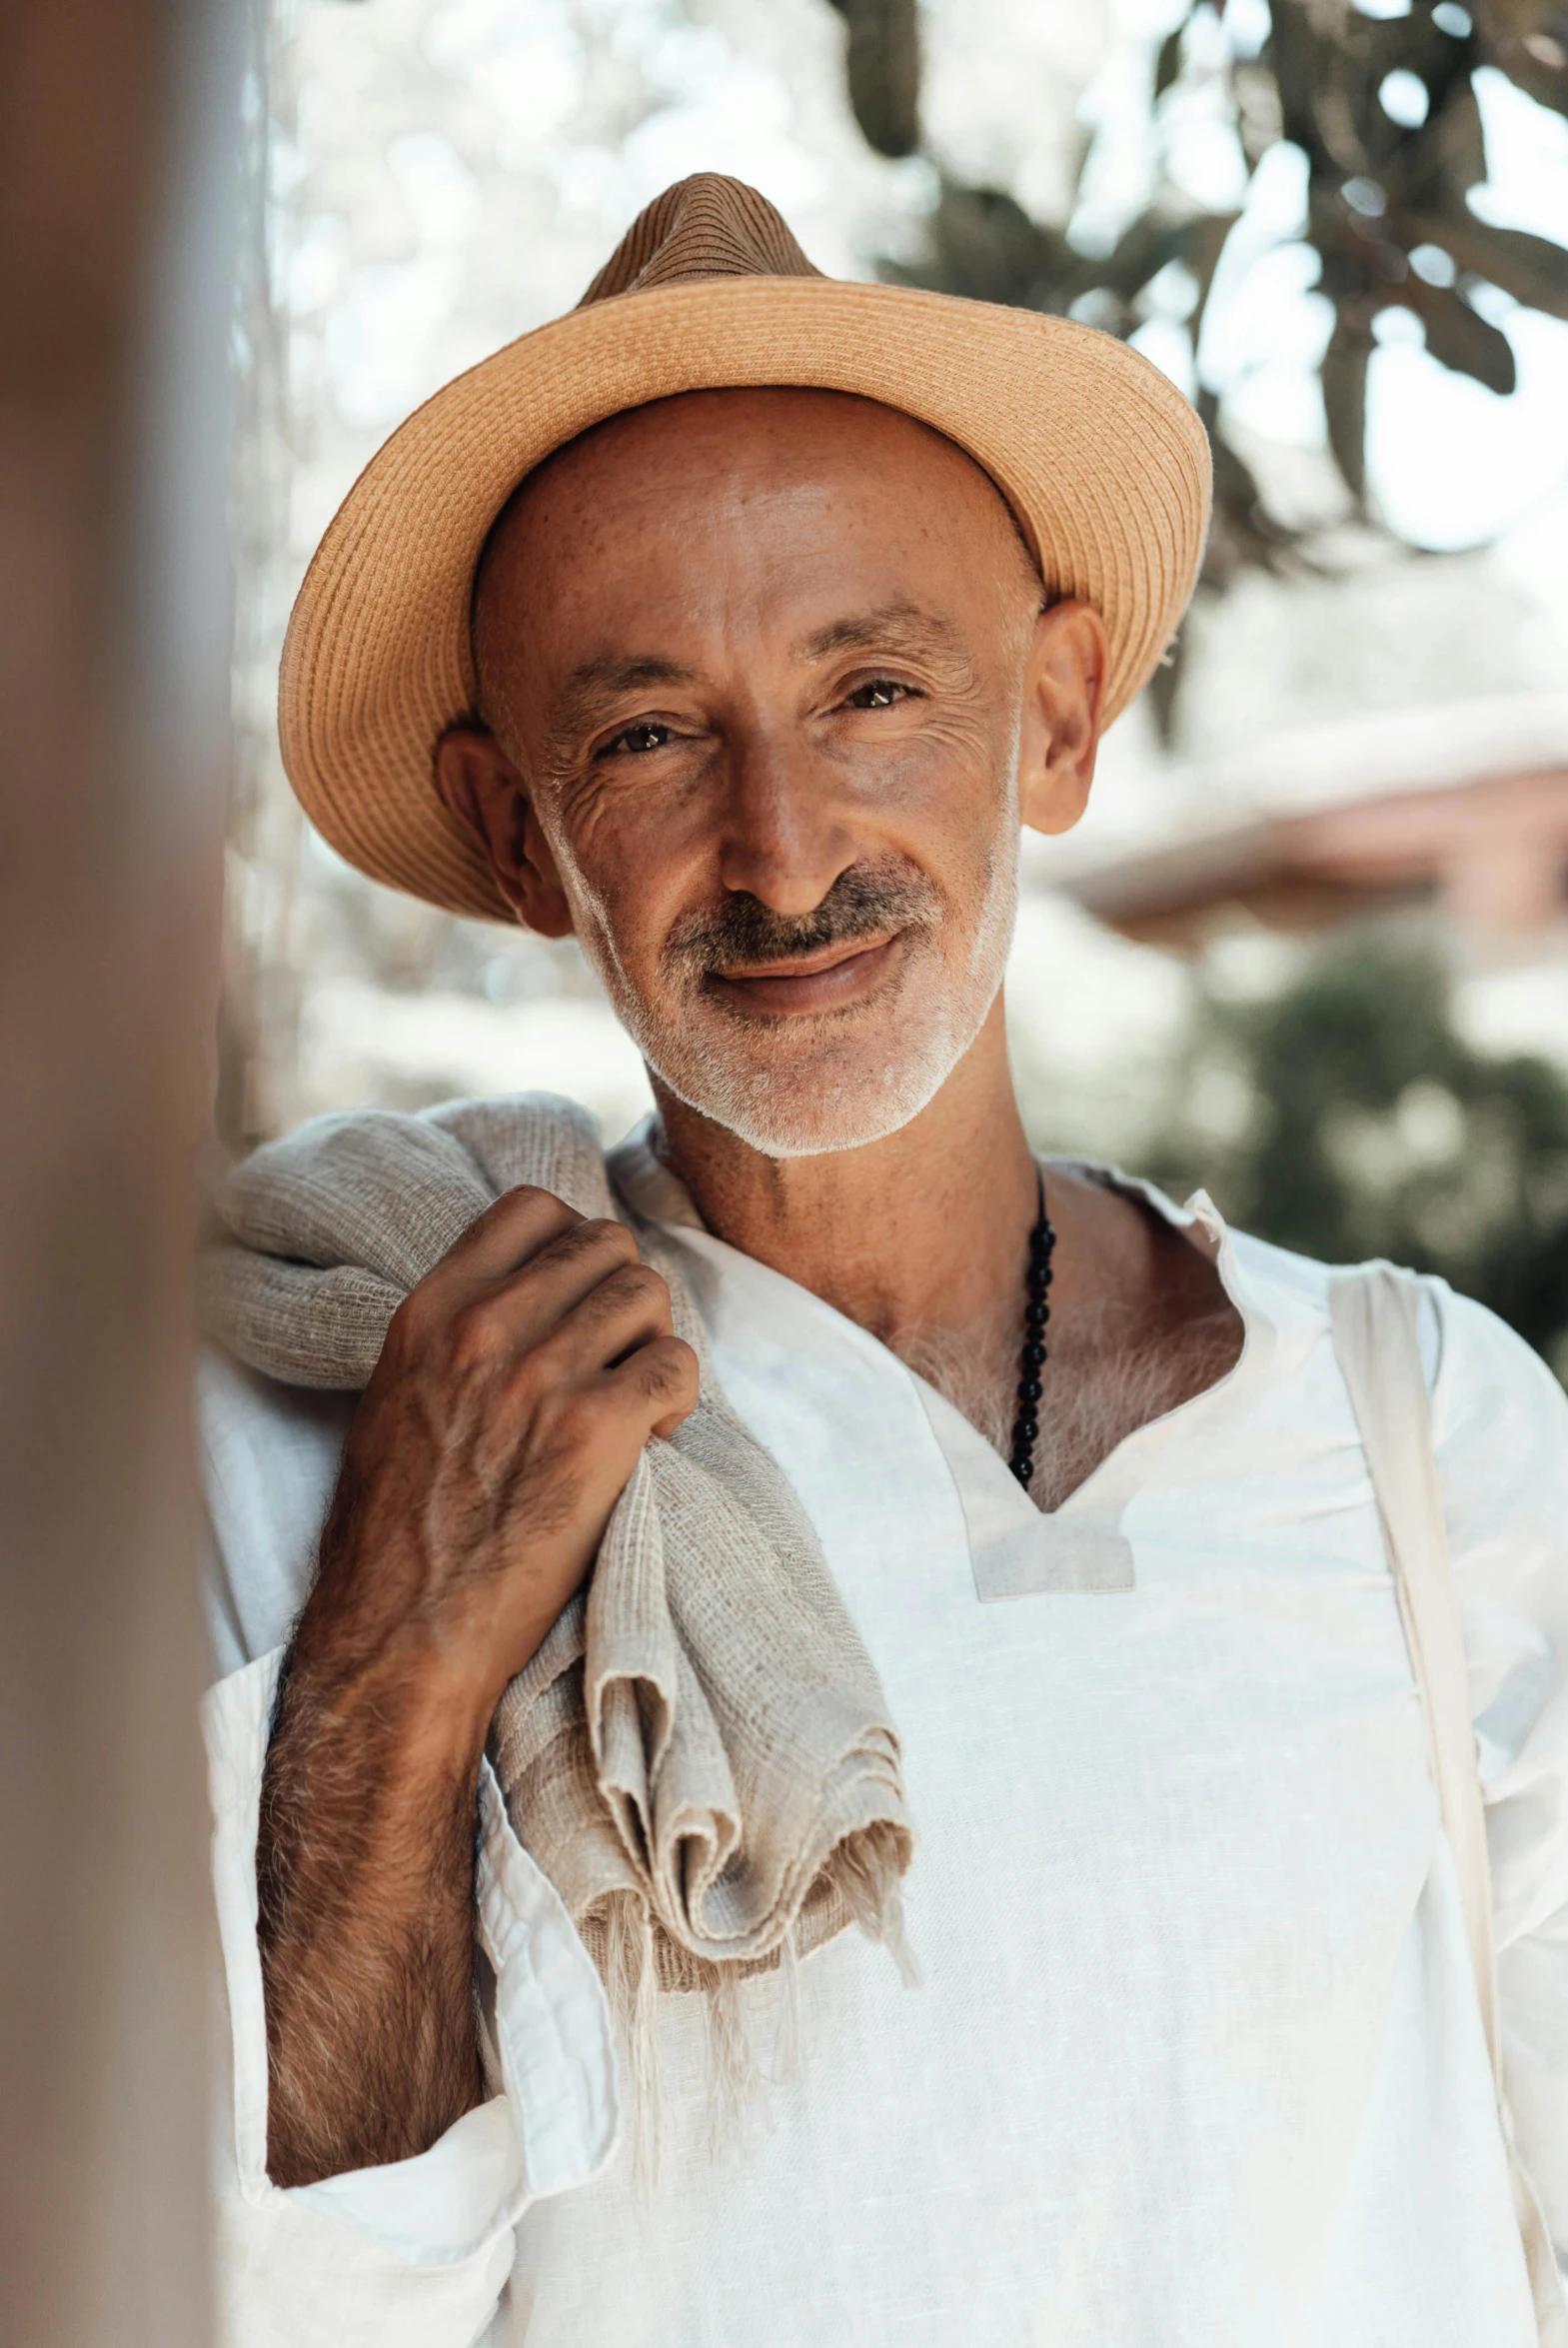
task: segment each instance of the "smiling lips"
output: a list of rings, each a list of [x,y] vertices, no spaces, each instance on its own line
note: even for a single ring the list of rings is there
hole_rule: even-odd
[[[755,1015],[775,1018],[845,1007],[867,997],[888,973],[905,933],[898,932],[869,946],[859,939],[837,941],[815,953],[710,973],[708,986],[735,1005]]]

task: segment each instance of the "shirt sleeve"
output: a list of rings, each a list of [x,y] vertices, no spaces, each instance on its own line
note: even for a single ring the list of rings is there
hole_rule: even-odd
[[[214,1826],[214,1879],[232,2052],[215,2140],[217,2295],[225,2348],[469,2348],[484,2335],[511,2275],[517,2222],[528,2205],[596,2176],[617,2148],[619,2117],[613,2034],[601,1981],[557,1894],[517,1841],[488,1761],[482,1764],[476,1886],[477,1942],[494,1975],[486,2065],[496,2092],[419,2157],[288,2189],[275,2188],[266,2173],[268,2075],[262,1981],[257,1936],[256,1846],[261,1778],[283,1650],[278,1647],[215,1684],[203,1704]]]
[[[1468,1661],[1491,1866],[1505,2080],[1520,2158],[1540,2200],[1561,2265],[1568,2272],[1568,1397],[1537,1355],[1494,1315],[1434,1282],[1440,1347],[1433,1390],[1433,1428]]]

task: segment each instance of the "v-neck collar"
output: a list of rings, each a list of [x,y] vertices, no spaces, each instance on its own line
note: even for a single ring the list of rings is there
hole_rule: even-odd
[[[1135,1563],[1122,1521],[1131,1500],[1148,1486],[1175,1435],[1189,1433],[1262,1373],[1273,1351],[1278,1329],[1237,1260],[1233,1236],[1206,1191],[1199,1190],[1180,1207],[1149,1182],[1108,1166],[1076,1158],[1043,1160],[1043,1169],[1078,1174],[1139,1200],[1173,1227],[1189,1232],[1214,1264],[1225,1293],[1242,1320],[1243,1342],[1236,1362],[1214,1384],[1126,1434],[1055,1510],[1042,1511],[1018,1484],[1002,1456],[957,1408],[881,1341],[800,1283],[745,1254],[707,1229],[684,1182],[655,1155],[651,1115],[610,1156],[612,1182],[636,1213],[671,1229],[696,1234],[756,1274],[784,1283],[797,1308],[820,1313],[869,1360],[879,1360],[913,1386],[956,1489],[965,1518],[977,1596],[984,1602],[1047,1593],[1110,1594],[1135,1587]]]
[[[915,1378],[929,1422],[954,1477],[968,1525],[977,1593],[983,1601],[1054,1592],[1108,1593],[1135,1587],[1135,1562],[1122,1522],[1129,1503],[1152,1481],[1163,1453],[1179,1433],[1189,1433],[1259,1373],[1274,1344],[1275,1327],[1237,1263],[1233,1238],[1206,1192],[1200,1191],[1179,1208],[1153,1185],[1109,1168],[1074,1160],[1043,1162],[1088,1176],[1141,1200],[1175,1227],[1188,1229],[1213,1262],[1225,1292],[1241,1319],[1244,1339],[1236,1363],[1209,1387],[1127,1433],[1054,1510],[1042,1511],[1012,1475],[1006,1461],[961,1412],[922,1379]]]

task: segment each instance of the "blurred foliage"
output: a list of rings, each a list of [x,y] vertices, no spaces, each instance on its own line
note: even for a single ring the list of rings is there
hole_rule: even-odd
[[[1226,33],[1223,0],[1192,0],[1153,60],[1154,141],[1162,157],[1165,110],[1203,97],[1234,128],[1249,172],[1281,138],[1300,148],[1309,166],[1305,239],[1318,257],[1318,286],[1334,316],[1319,370],[1330,451],[1355,509],[1365,520],[1366,379],[1378,313],[1401,306],[1420,320],[1430,356],[1503,395],[1515,389],[1515,361],[1508,339],[1484,312],[1491,287],[1527,307],[1568,320],[1568,249],[1542,237],[1486,224],[1466,201],[1487,173],[1474,73],[1492,64],[1542,104],[1568,114],[1568,0],[1414,0],[1407,15],[1374,19],[1345,0],[1272,0],[1267,36],[1255,50]],[[936,290],[1068,315],[1127,338],[1148,315],[1154,280],[1174,288],[1195,351],[1221,252],[1239,213],[1206,210],[1160,168],[1147,204],[1107,254],[1082,250],[1064,230],[1034,222],[1007,193],[941,177],[927,264],[885,273]],[[917,149],[919,69],[914,0],[831,0],[847,21],[848,96],[863,133],[880,154],[900,155]],[[1311,566],[1304,536],[1271,518],[1253,470],[1224,439],[1214,394],[1201,388],[1197,400],[1215,457],[1215,513],[1202,580],[1211,593],[1251,566],[1278,573]],[[1156,713],[1167,727],[1177,676],[1169,667],[1155,679]]]
[[[1371,930],[1343,935],[1284,990],[1259,1002],[1202,998],[1187,1051],[1175,1073],[1159,1141],[1144,1156],[1145,1172],[1179,1198],[1202,1184],[1233,1223],[1281,1245],[1334,1263],[1379,1256],[1437,1273],[1495,1310],[1543,1354],[1568,1384],[1568,1084],[1552,1065],[1531,1057],[1489,1058],[1467,1045],[1453,1027],[1448,969],[1440,954],[1396,934]]]
[[[918,145],[920,68],[916,0],[830,0],[847,25],[845,72],[850,105],[867,143],[879,154],[892,159],[911,154]]]

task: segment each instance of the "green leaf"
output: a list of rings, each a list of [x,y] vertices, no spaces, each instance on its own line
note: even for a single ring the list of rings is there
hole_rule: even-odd
[[[1347,325],[1342,314],[1332,334],[1320,371],[1329,442],[1337,467],[1358,502],[1365,495],[1365,425],[1367,368],[1372,346],[1370,335],[1358,325]]]
[[[1221,253],[1231,230],[1240,217],[1239,213],[1203,215],[1187,224],[1181,235],[1179,255],[1193,274],[1198,286],[1198,300],[1187,326],[1195,348]]]
[[[1457,218],[1404,214],[1399,221],[1401,237],[1410,247],[1426,241],[1446,249],[1459,269],[1491,282],[1524,306],[1568,320],[1568,249],[1538,235],[1486,225],[1467,211]]]
[[[1504,334],[1476,313],[1455,291],[1425,285],[1414,279],[1403,292],[1405,300],[1425,324],[1427,351],[1443,365],[1471,377],[1499,396],[1513,393],[1517,383],[1513,351]]]
[[[1162,42],[1157,55],[1154,77],[1154,95],[1157,100],[1176,80],[1181,68],[1184,24],[1176,27]]]
[[[1463,83],[1417,134],[1403,139],[1385,171],[1385,180],[1391,195],[1416,209],[1451,214],[1463,213],[1466,194],[1486,179],[1487,169],[1479,106],[1468,83]]]
[[[1184,256],[1186,226],[1145,212],[1127,229],[1111,253],[1095,266],[1094,279],[1128,302],[1172,259]]]
[[[851,109],[868,144],[878,153],[891,159],[911,154],[918,145],[920,65],[915,0],[843,0],[848,29],[846,76]]]
[[[1303,149],[1315,171],[1329,168],[1329,158],[1319,136],[1314,100],[1322,63],[1322,48],[1298,0],[1276,0],[1272,10],[1271,54],[1279,96],[1285,137]]]

